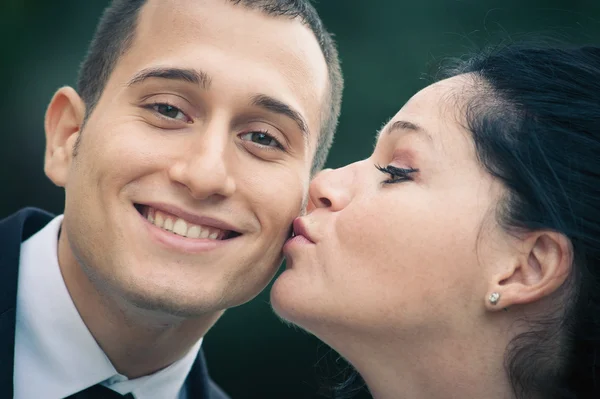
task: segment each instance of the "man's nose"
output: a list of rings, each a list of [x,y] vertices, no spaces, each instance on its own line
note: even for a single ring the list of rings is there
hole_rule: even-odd
[[[231,196],[236,190],[235,180],[230,169],[235,154],[231,154],[235,146],[231,139],[228,131],[222,131],[223,127],[214,127],[199,134],[191,140],[190,147],[186,149],[184,153],[169,169],[169,177],[174,181],[186,187],[192,197],[196,199],[204,199],[215,195],[225,197]]]

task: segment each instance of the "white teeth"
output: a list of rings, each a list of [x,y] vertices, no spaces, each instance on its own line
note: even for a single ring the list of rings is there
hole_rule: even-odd
[[[173,229],[173,222],[171,218],[166,218],[165,222],[164,223],[163,229],[167,230],[168,231],[172,231]]]
[[[175,223],[174,222],[173,231],[174,233],[182,236],[186,236],[188,229],[187,223],[183,220],[181,219],[177,219]]]
[[[190,227],[189,228],[186,235],[190,238],[199,238],[202,230],[199,226],[195,225],[194,225]]]
[[[209,239],[213,240],[218,239],[221,233],[221,230],[191,224],[180,218],[175,219],[170,217],[166,214],[153,208],[149,208],[146,215],[147,220],[158,227],[184,237],[199,239]]]
[[[153,223],[157,226],[161,228],[163,227],[164,223],[164,219],[163,215],[160,212],[156,212],[155,215],[155,220]]]
[[[148,213],[148,220],[152,223],[154,223],[155,219],[155,212],[153,208],[149,208]]]

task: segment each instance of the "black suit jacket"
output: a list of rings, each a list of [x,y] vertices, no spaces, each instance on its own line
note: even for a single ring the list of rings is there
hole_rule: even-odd
[[[20,251],[21,243],[41,229],[52,220],[53,215],[35,208],[26,208],[0,221],[0,398],[13,398],[13,380],[17,291]],[[229,399],[227,395],[210,379],[202,351],[200,351],[186,381],[188,396],[194,399]],[[30,382],[35,384],[35,380]]]

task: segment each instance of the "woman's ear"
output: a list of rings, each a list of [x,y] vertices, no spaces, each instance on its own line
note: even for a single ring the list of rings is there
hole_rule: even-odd
[[[53,97],[46,112],[45,119],[46,146],[44,171],[50,180],[58,186],[64,187],[67,181],[68,171],[72,161],[76,144],[79,138],[81,129],[85,116],[85,105],[83,101],[76,91],[70,87],[63,87],[58,90]]]
[[[554,231],[535,231],[528,234],[521,242],[522,247],[511,265],[507,265],[504,271],[494,276],[488,288],[488,297],[486,297],[486,307],[490,310],[503,309],[511,306],[532,303],[552,294],[565,282],[571,270],[573,256],[570,240],[562,234]],[[498,298],[494,301],[494,297]]]

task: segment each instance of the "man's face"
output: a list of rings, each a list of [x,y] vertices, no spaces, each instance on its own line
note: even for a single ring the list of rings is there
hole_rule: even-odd
[[[144,308],[159,308],[172,313],[191,315],[220,310],[246,302],[266,286],[281,263],[281,250],[293,219],[300,213],[308,186],[310,170],[320,128],[321,109],[327,90],[327,68],[314,34],[297,20],[277,18],[220,0],[201,1],[150,1],[141,10],[133,44],[118,62],[97,105],[83,129],[77,155],[69,163],[65,179],[66,201],[63,234],[69,241],[71,251],[95,285],[128,298]]]

